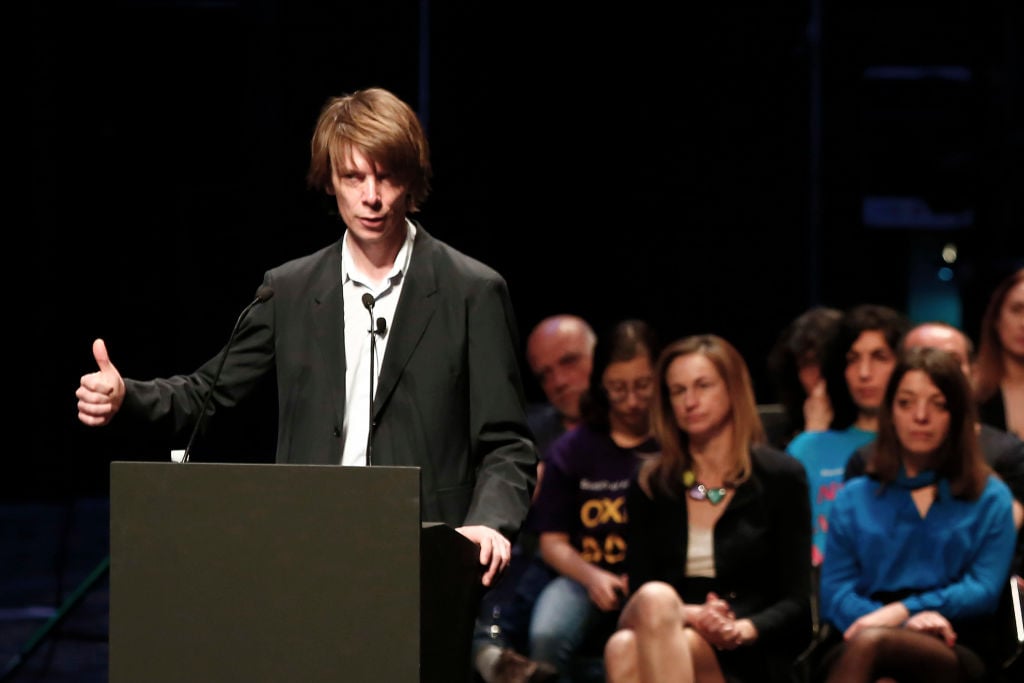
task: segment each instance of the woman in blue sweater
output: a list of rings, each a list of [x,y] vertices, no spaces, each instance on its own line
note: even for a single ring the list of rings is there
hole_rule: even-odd
[[[1015,538],[1010,490],[988,467],[978,447],[975,407],[967,380],[953,355],[935,348],[916,348],[902,356],[889,381],[883,403],[876,446],[865,475],[851,480],[837,495],[831,513],[820,588],[821,614],[833,635],[816,672],[817,680],[850,682],[888,680],[936,683],[983,680],[986,619],[995,612],[1003,586],[1008,577]]]

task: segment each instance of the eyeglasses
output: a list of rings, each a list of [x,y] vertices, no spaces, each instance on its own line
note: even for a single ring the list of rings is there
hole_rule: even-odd
[[[625,381],[613,382],[603,385],[610,403],[615,404],[625,402],[628,398],[630,392],[634,393],[639,400],[648,399],[654,394],[655,384],[653,377],[635,379],[631,385]]]

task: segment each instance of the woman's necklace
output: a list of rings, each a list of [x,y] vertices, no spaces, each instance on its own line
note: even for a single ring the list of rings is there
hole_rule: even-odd
[[[727,482],[723,486],[712,488],[698,481],[692,470],[687,470],[683,472],[682,479],[683,484],[687,487],[688,494],[690,498],[698,501],[708,500],[713,506],[721,503],[725,498],[729,489],[735,488],[732,484]]]

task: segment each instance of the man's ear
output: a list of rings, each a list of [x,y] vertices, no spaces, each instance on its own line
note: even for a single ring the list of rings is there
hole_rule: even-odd
[[[968,382],[973,391],[977,389],[977,384],[978,370],[976,360],[968,360],[968,372],[967,376]]]

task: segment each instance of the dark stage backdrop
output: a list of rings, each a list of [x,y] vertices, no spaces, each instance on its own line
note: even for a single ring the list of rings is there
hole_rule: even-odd
[[[746,355],[761,401],[773,400],[763,360],[784,323],[815,302],[843,307],[867,301],[907,308],[914,286],[910,265],[936,258],[942,243],[959,245],[954,282],[966,328],[973,334],[989,289],[1020,257],[1021,58],[1018,8],[982,1],[955,15],[912,3],[795,3],[730,2],[677,10],[642,1],[600,11],[594,3],[494,3],[389,0],[370,3],[126,1],[46,4],[32,9],[29,47],[32,166],[30,266],[42,292],[30,318],[29,361],[34,371],[29,424],[10,453],[14,476],[2,477],[4,496],[50,496],[104,491],[112,459],[165,459],[176,442],[122,419],[102,430],[84,428],[75,419],[74,391],[82,374],[93,370],[91,340],[105,337],[114,363],[126,376],[143,378],[190,371],[217,352],[268,268],[334,241],[341,231],[304,183],[311,128],[326,97],[375,84],[392,89],[420,111],[432,140],[435,189],[419,217],[432,233],[498,269],[508,280],[523,336],[545,314],[579,312],[602,330],[621,317],[646,317],[666,341],[699,331],[722,334]],[[272,386],[248,404],[214,420],[194,455],[208,460],[273,460],[276,415]],[[862,209],[866,196],[925,196],[937,212],[972,218],[952,228],[865,225]],[[969,78],[869,79],[870,67],[891,64],[962,65]],[[529,397],[540,398],[538,387],[527,377]]]

